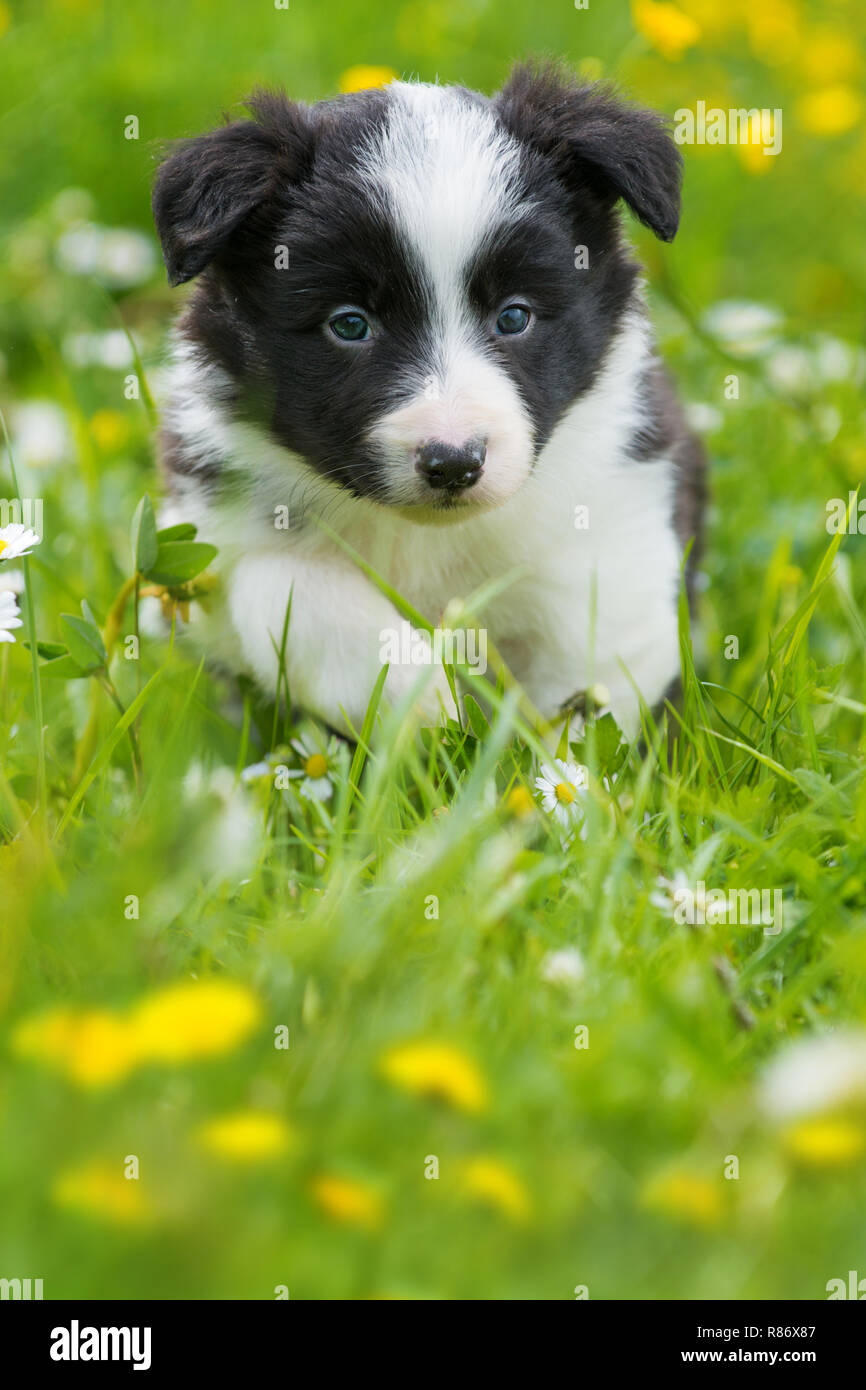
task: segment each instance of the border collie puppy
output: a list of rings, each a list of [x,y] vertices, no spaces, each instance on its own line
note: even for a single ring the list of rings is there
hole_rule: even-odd
[[[559,67],[520,66],[492,99],[460,87],[402,82],[305,106],[270,92],[253,96],[250,118],[178,144],[158,172],[152,204],[171,285],[201,276],[178,326],[161,447],[170,493],[168,521],[192,521],[219,548],[220,598],[203,623],[203,639],[217,660],[251,674],[271,696],[278,687],[278,651],[291,595],[286,661],[292,700],[336,729],[359,728],[379,668],[383,637],[406,628],[393,605],[321,525],[322,520],[433,624],[452,600],[506,575],[479,620],[536,706],[548,719],[560,719],[592,681],[606,686],[614,716],[630,732],[637,726],[638,696],[656,705],[678,676],[677,606],[684,548],[699,537],[704,465],[654,347],[636,264],[620,230],[619,200],[661,239],[672,240],[678,225],[681,160],[660,116],[624,104],[608,87],[579,85]],[[393,701],[418,684],[417,665],[392,665],[385,688]],[[427,714],[450,702],[441,666],[425,690]]]

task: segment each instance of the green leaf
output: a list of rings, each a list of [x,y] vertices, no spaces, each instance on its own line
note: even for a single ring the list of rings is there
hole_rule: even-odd
[[[83,669],[63,647],[63,654],[45,661],[40,667],[40,676],[63,679],[77,679],[86,677],[92,674],[97,667],[89,669]]]
[[[67,653],[68,649],[65,644],[52,642],[36,641],[36,648],[38,655],[47,661],[52,660]],[[30,650],[31,646],[30,641],[26,640],[20,644],[26,649]]]
[[[107,663],[107,654],[98,628],[94,622],[85,617],[80,618],[75,615],[61,614],[61,622],[64,627],[70,655],[77,664],[85,671],[93,670]]]
[[[156,532],[157,541],[161,544],[170,541],[193,540],[197,533],[197,527],[191,523],[181,523],[161,529]]]
[[[218,553],[217,548],[208,544],[192,541],[167,541],[159,545],[155,561],[145,575],[154,582],[170,586],[176,586],[187,582],[205,570]]]
[[[469,727],[477,739],[484,739],[490,732],[490,726],[482,710],[476,700],[467,693],[464,697],[464,706]]]
[[[145,494],[141,499],[134,513],[131,529],[131,542],[136,569],[143,574],[148,574],[156,560],[158,549],[157,531],[153,509],[149,496]]]

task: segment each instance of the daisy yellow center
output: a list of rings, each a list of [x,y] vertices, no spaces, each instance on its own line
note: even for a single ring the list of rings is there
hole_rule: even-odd
[[[305,762],[304,769],[306,775],[312,779],[319,779],[326,775],[328,768],[327,760],[324,755],[317,753],[310,756]]]
[[[566,805],[571,804],[575,798],[575,792],[573,787],[564,781],[555,786],[555,796],[560,803]]]
[[[0,539],[0,556],[3,552],[7,548],[8,544],[5,540]]]

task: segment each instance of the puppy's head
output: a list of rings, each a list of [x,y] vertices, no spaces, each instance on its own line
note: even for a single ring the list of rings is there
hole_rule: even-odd
[[[236,383],[235,408],[262,417],[275,438],[330,481],[424,521],[462,517],[505,500],[521,487],[555,424],[572,402],[590,386],[634,288],[636,270],[620,238],[616,204],[621,198],[661,239],[672,239],[678,222],[680,158],[659,117],[624,104],[605,87],[576,85],[561,69],[520,67],[492,100],[460,88],[401,83],[304,107],[280,95],[258,94],[250,103],[253,117],[180,144],[159,170],[152,203],[170,280],[175,285],[205,272],[186,319],[186,333]]]

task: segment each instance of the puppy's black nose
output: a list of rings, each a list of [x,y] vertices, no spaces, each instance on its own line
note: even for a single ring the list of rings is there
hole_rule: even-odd
[[[432,488],[456,491],[469,488],[477,482],[482,472],[486,453],[485,441],[473,441],[465,445],[455,446],[434,440],[418,448],[416,458],[416,469]]]

